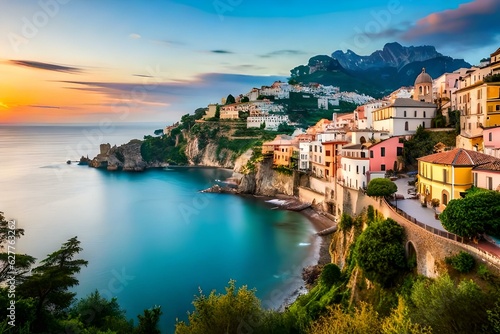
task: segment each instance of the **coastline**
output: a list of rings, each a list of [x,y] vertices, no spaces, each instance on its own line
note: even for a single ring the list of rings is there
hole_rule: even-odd
[[[279,305],[275,305],[275,309],[279,311],[285,311],[290,305],[294,303],[298,297],[308,292],[306,285],[304,274],[306,274],[307,269],[318,266],[323,266],[331,262],[330,250],[331,236],[333,232],[326,235],[320,235],[317,233],[335,225],[335,222],[319,213],[310,207],[297,212],[306,217],[315,233],[311,235],[311,243],[313,246],[312,255],[306,259],[300,264],[296,265],[301,267],[300,277],[290,277],[288,283],[284,282],[284,288],[289,291],[283,294],[283,298]],[[271,210],[274,203],[270,203],[271,200],[277,200],[292,201],[297,203],[301,203],[296,197],[279,194],[275,196],[268,196],[234,193],[243,197],[256,199],[270,206]],[[277,205],[276,209],[294,211]]]

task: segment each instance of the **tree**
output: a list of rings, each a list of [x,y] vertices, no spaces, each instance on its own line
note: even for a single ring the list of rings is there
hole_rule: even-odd
[[[235,103],[235,99],[233,95],[229,94],[226,99],[225,105],[233,104]]]
[[[416,159],[433,153],[433,150],[435,143],[432,142],[431,135],[422,127],[418,125],[416,132],[410,140],[404,141],[404,147],[403,154],[406,166],[414,165],[417,161]]]
[[[495,191],[479,190],[469,192],[463,199],[454,199],[450,201],[445,209],[439,216],[444,228],[448,231],[464,237],[474,237],[478,234],[486,233],[496,236],[500,236],[500,208],[500,193]]]
[[[331,286],[339,281],[341,274],[340,268],[335,264],[333,263],[329,263],[324,266],[320,276],[320,282],[327,286]]]
[[[154,131],[154,135],[159,136],[157,135],[162,135],[163,133],[163,129],[158,129]]]
[[[453,268],[462,273],[466,273],[471,272],[475,265],[475,260],[473,256],[470,254],[466,252],[462,251],[460,251],[457,255],[450,257],[445,258],[446,263],[450,264]]]
[[[24,233],[24,229],[17,228],[14,220],[8,220],[4,217],[4,213],[0,211],[0,250],[1,248],[0,257],[0,283],[5,284],[7,280],[13,275],[15,276],[17,282],[21,281],[29,271],[32,265],[35,261],[35,258],[31,256],[23,254],[16,254],[16,250],[15,248],[16,242]]]
[[[243,103],[248,102],[250,101],[248,96],[243,96],[240,101],[241,102]]]
[[[101,296],[97,290],[84,298],[81,298],[70,310],[70,314],[74,319],[79,319],[86,328],[92,327],[103,331],[110,330],[120,332],[132,332],[133,328],[132,322],[127,321],[125,314],[125,310],[121,309],[116,298],[108,300]]]
[[[377,282],[385,286],[390,286],[395,278],[406,268],[405,251],[403,246],[404,232],[403,228],[396,222],[389,218],[383,221],[371,223],[359,237],[356,243],[355,254],[357,264],[362,268],[366,277],[372,281]]]
[[[416,282],[413,287],[410,298],[412,304],[410,313],[414,321],[425,326],[431,326],[434,333],[491,333],[487,319],[487,310],[493,308],[494,300],[494,296],[483,292],[476,283],[471,280],[464,280],[456,285],[448,275],[443,275],[433,281],[427,279]]]
[[[74,275],[78,274],[83,266],[87,266],[88,262],[81,259],[75,259],[75,256],[82,251],[77,237],[73,237],[63,244],[59,250],[48,255],[47,258],[41,261],[40,265],[32,270],[32,276],[20,285],[19,289],[20,295],[26,298],[33,298],[36,304],[35,313],[35,330],[43,331],[49,323],[48,318],[60,315],[64,310],[68,308],[74,299],[75,293],[68,290],[80,283]]]
[[[215,113],[214,118],[216,119],[220,119],[220,105],[218,105],[217,104]]]
[[[378,315],[371,305],[362,302],[360,306],[355,308],[353,313],[346,313],[341,309],[340,305],[336,305],[330,308],[327,314],[323,316],[317,321],[312,324],[309,333],[320,334],[340,333],[361,334],[380,333],[380,320]]]
[[[255,290],[248,290],[247,285],[236,289],[234,280],[230,280],[225,294],[219,294],[213,291],[207,296],[200,290],[200,295],[196,297],[193,303],[195,310],[188,315],[188,324],[182,321],[176,323],[176,334],[190,334],[231,333],[248,332],[246,327],[250,324],[254,324],[264,317],[264,312],[260,305],[260,301],[255,295]]]
[[[135,333],[139,334],[159,334],[162,332],[158,328],[158,324],[161,314],[162,316],[161,306],[155,306],[151,309],[144,310],[143,315],[138,315],[139,323]]]
[[[390,196],[396,192],[397,188],[396,184],[388,179],[384,178],[375,178],[370,181],[367,187],[367,195],[374,197],[386,197]]]

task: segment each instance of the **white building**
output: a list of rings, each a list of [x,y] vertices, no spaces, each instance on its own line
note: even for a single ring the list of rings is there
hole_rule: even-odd
[[[373,121],[372,114],[373,116],[373,111],[384,107],[390,105],[390,101],[380,100],[376,100],[369,103],[363,105],[364,112],[364,116],[367,120],[363,123],[367,124],[365,128],[373,128]],[[360,127],[358,127],[358,129],[363,129]]]
[[[402,136],[415,134],[417,127],[430,128],[432,119],[436,116],[436,105],[431,103],[417,101],[410,99],[396,99],[394,103],[376,110],[372,112],[373,124],[373,129],[381,131],[389,131],[391,136]]]
[[[312,159],[312,143],[310,142],[300,142],[299,145],[299,169],[302,170],[310,170],[311,166],[310,167],[310,162]]]
[[[367,179],[367,173],[369,169],[370,162],[369,157],[369,151],[366,145],[358,144],[354,144],[352,145],[347,145],[342,147],[341,168],[342,173],[341,176],[341,181],[343,181],[344,186],[354,189],[362,189],[366,188],[368,182]]]
[[[247,118],[247,128],[259,128],[263,124],[265,124],[265,130],[277,131],[279,125],[283,123],[289,124],[289,119],[288,115],[267,115],[265,116],[251,116]]]

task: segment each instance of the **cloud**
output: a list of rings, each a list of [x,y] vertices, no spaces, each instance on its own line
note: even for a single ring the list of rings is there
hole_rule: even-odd
[[[162,112],[174,112],[173,120],[191,110],[218,101],[229,94],[240,94],[248,91],[253,87],[268,85],[277,80],[287,80],[283,76],[257,76],[237,74],[204,73],[191,80],[157,83],[153,79],[148,83],[67,81],[61,81],[69,89],[77,89],[85,91],[90,94],[97,94],[104,95],[105,100],[101,106],[113,109],[124,106],[135,112],[140,112],[148,108],[154,108]]]
[[[168,47],[175,46],[183,46],[187,44],[185,43],[180,41],[170,40],[151,40],[150,42],[157,45],[168,46]]]
[[[34,108],[51,109],[60,109],[60,107],[59,106],[43,105],[30,105],[28,106]]]
[[[278,57],[285,56],[289,56],[302,55],[306,54],[304,51],[288,49],[289,50],[279,50],[268,53],[260,56],[260,57],[265,58]]]
[[[130,40],[131,39],[136,39],[134,40],[139,39],[141,38],[141,35],[136,33],[133,33],[129,35]]]
[[[137,74],[133,74],[133,76],[145,78],[151,78],[154,76],[149,75]]]
[[[460,5],[457,9],[447,10],[429,15],[419,20],[406,31],[401,34],[401,38],[406,41],[437,45],[453,45],[456,47],[480,47],[495,43],[500,35],[500,31],[498,28],[498,21],[500,10],[500,1],[496,0],[474,0],[474,1]]]
[[[209,52],[216,54],[233,54],[234,52],[227,50],[223,50],[220,49],[216,50],[212,50]]]
[[[9,60],[9,64],[10,63],[14,65],[28,67],[36,69],[44,70],[74,74],[78,74],[84,71],[83,69],[74,67],[58,65],[54,64],[39,62],[35,61],[19,60]]]

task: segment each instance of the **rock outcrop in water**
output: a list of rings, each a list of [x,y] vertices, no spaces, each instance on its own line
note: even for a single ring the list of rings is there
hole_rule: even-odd
[[[109,143],[100,145],[100,153],[90,162],[89,166],[96,168],[105,168],[110,171],[118,170],[129,171],[141,171],[151,167],[164,167],[168,164],[158,162],[148,163],[143,160],[141,153],[141,147],[142,141],[134,139],[129,142],[129,143],[118,146],[111,147]]]

